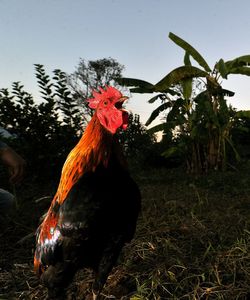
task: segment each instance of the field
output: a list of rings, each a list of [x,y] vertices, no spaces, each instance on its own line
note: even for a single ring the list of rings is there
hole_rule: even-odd
[[[246,164],[237,169],[221,173],[213,173],[196,177],[186,174],[183,169],[152,169],[141,172],[134,172],[134,177],[140,186],[143,199],[143,207],[135,238],[124,250],[117,265],[110,276],[104,291],[103,299],[129,299],[133,300],[180,299],[250,299],[250,165]],[[32,260],[34,244],[34,232],[40,217],[49,205],[55,186],[38,186],[27,182],[16,191],[18,201],[17,212],[8,225],[0,234],[0,299],[45,299],[46,291],[39,283],[32,270]],[[69,299],[89,299],[92,274],[87,270],[79,272],[69,290]]]

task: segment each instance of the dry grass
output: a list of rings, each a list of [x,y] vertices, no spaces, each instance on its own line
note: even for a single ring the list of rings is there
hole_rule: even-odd
[[[132,243],[126,247],[117,267],[113,271],[104,290],[103,299],[108,299],[108,295],[114,295],[116,299],[144,300],[177,299],[250,299],[250,251],[250,177],[247,166],[238,171],[216,174],[197,178],[189,177],[181,170],[148,170],[136,176],[141,188],[143,199],[143,208],[138,225],[136,236]],[[45,205],[33,202],[38,198],[47,195],[46,190],[30,188],[20,192],[19,213],[0,236],[0,299],[44,299],[46,295],[44,288],[40,285],[32,270],[32,251],[34,241],[33,237],[24,240],[21,245],[16,242],[34,230]],[[88,299],[93,274],[86,270],[79,273],[69,290],[70,294],[74,294],[76,299]]]

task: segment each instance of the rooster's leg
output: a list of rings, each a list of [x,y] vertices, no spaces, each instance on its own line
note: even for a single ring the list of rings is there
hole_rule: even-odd
[[[98,267],[92,289],[93,293],[93,300],[98,300],[98,296],[99,296],[108,277],[108,276],[117,260],[122,248],[124,244],[122,237],[116,237],[116,239],[112,239],[104,251]]]
[[[65,290],[71,281],[77,269],[74,265],[74,264],[68,261],[69,262],[64,262],[58,263],[54,265],[50,265],[46,271],[42,274],[41,279],[44,285],[47,287],[48,291],[48,298],[46,299],[60,299],[64,300],[66,296],[65,295]]]

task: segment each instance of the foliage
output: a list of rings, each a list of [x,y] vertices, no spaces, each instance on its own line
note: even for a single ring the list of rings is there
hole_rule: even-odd
[[[155,138],[154,134],[150,134],[142,124],[141,124],[139,115],[130,114],[129,119],[129,125],[126,131],[122,130],[119,134],[119,138],[124,149],[124,152],[128,160],[130,167],[135,168],[139,168],[147,166],[151,166],[154,162],[152,156],[155,155],[154,150]]]
[[[57,178],[61,167],[66,155],[76,142],[79,136],[80,132],[79,112],[75,103],[71,99],[64,83],[66,78],[64,73],[59,70],[55,70],[55,76],[53,80],[46,74],[43,65],[35,65],[37,81],[44,101],[39,104],[34,101],[33,96],[25,91],[23,86],[18,82],[14,82],[11,91],[4,89],[0,90],[0,113],[1,127],[5,128],[12,133],[15,138],[7,142],[17,150],[28,162],[28,169],[34,179],[39,175],[39,180],[45,180],[48,178]]]
[[[43,65],[39,64],[35,64],[35,73],[40,93],[42,97],[43,101],[35,101],[32,95],[25,91],[23,86],[18,82],[14,82],[11,90],[5,89],[0,89],[0,126],[12,133],[15,138],[8,140],[8,143],[28,161],[28,169],[32,178],[46,181],[50,179],[58,180],[61,168],[69,151],[74,147],[82,133],[84,127],[89,119],[90,113],[83,105],[85,99],[90,96],[93,88],[114,82],[112,78],[121,76],[123,66],[113,59],[110,58],[87,62],[81,61],[75,74],[70,77],[71,82],[67,74],[59,69],[54,70],[52,77],[47,74]],[[138,117],[130,116],[131,125],[127,132],[123,134],[121,139],[126,145],[126,154],[135,162],[144,161],[148,150],[153,142],[153,137],[147,133],[141,124]],[[77,79],[78,89],[76,90],[72,89],[73,83],[73,78]],[[144,151],[142,146],[145,145]]]
[[[246,111],[238,111],[237,114],[237,119],[231,131],[231,135],[233,143],[236,145],[239,152],[243,161],[248,160],[250,157],[250,119],[248,114],[246,114]]]
[[[185,51],[184,60],[184,65],[173,70],[157,83],[153,84],[139,79],[125,78],[117,79],[118,83],[131,87],[131,92],[140,93],[152,93],[156,92],[159,93],[148,101],[152,103],[159,99],[161,100],[161,105],[153,111],[146,124],[147,126],[158,117],[164,111],[166,123],[157,125],[150,129],[151,132],[163,131],[165,136],[172,132],[172,137],[175,141],[175,147],[164,152],[165,155],[169,156],[177,151],[183,155],[186,159],[187,170],[192,173],[206,172],[210,169],[225,169],[228,161],[227,156],[228,152],[234,153],[234,157],[239,161],[239,155],[235,147],[231,138],[231,131],[237,121],[241,116],[231,107],[227,103],[226,97],[234,96],[233,92],[223,89],[220,82],[221,77],[226,80],[229,74],[241,74],[250,75],[250,55],[241,56],[232,60],[224,62],[222,58],[214,65],[213,71],[198,51],[185,41],[171,32],[168,37]],[[190,57],[200,66],[198,67],[192,66]],[[249,117],[249,113],[245,111],[245,117]]]
[[[100,87],[111,84],[115,86],[114,78],[119,78],[121,77],[124,66],[119,63],[113,58],[105,58],[97,60],[91,61],[93,60],[88,61],[81,59],[74,73],[68,76],[68,84],[70,85],[72,94],[74,98],[78,100],[84,108],[88,115],[92,115],[92,110],[84,103],[82,103],[82,98],[86,99],[90,97],[93,90],[96,90]]]

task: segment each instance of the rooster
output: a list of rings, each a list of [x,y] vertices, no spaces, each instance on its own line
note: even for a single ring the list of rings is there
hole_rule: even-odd
[[[140,209],[140,192],[137,185],[129,175],[124,157],[121,150],[116,133],[119,128],[127,129],[128,123],[128,112],[121,107],[127,98],[120,93],[115,87],[107,86],[93,92],[93,98],[87,100],[90,108],[95,109],[94,114],[79,142],[69,154],[64,164],[58,188],[45,218],[37,230],[36,239],[36,246],[34,258],[34,269],[48,290],[48,299],[65,299],[65,293],[75,274],[80,268],[91,268],[94,272],[95,276],[92,288],[93,300],[98,298],[115,263],[124,245],[133,238]]]

